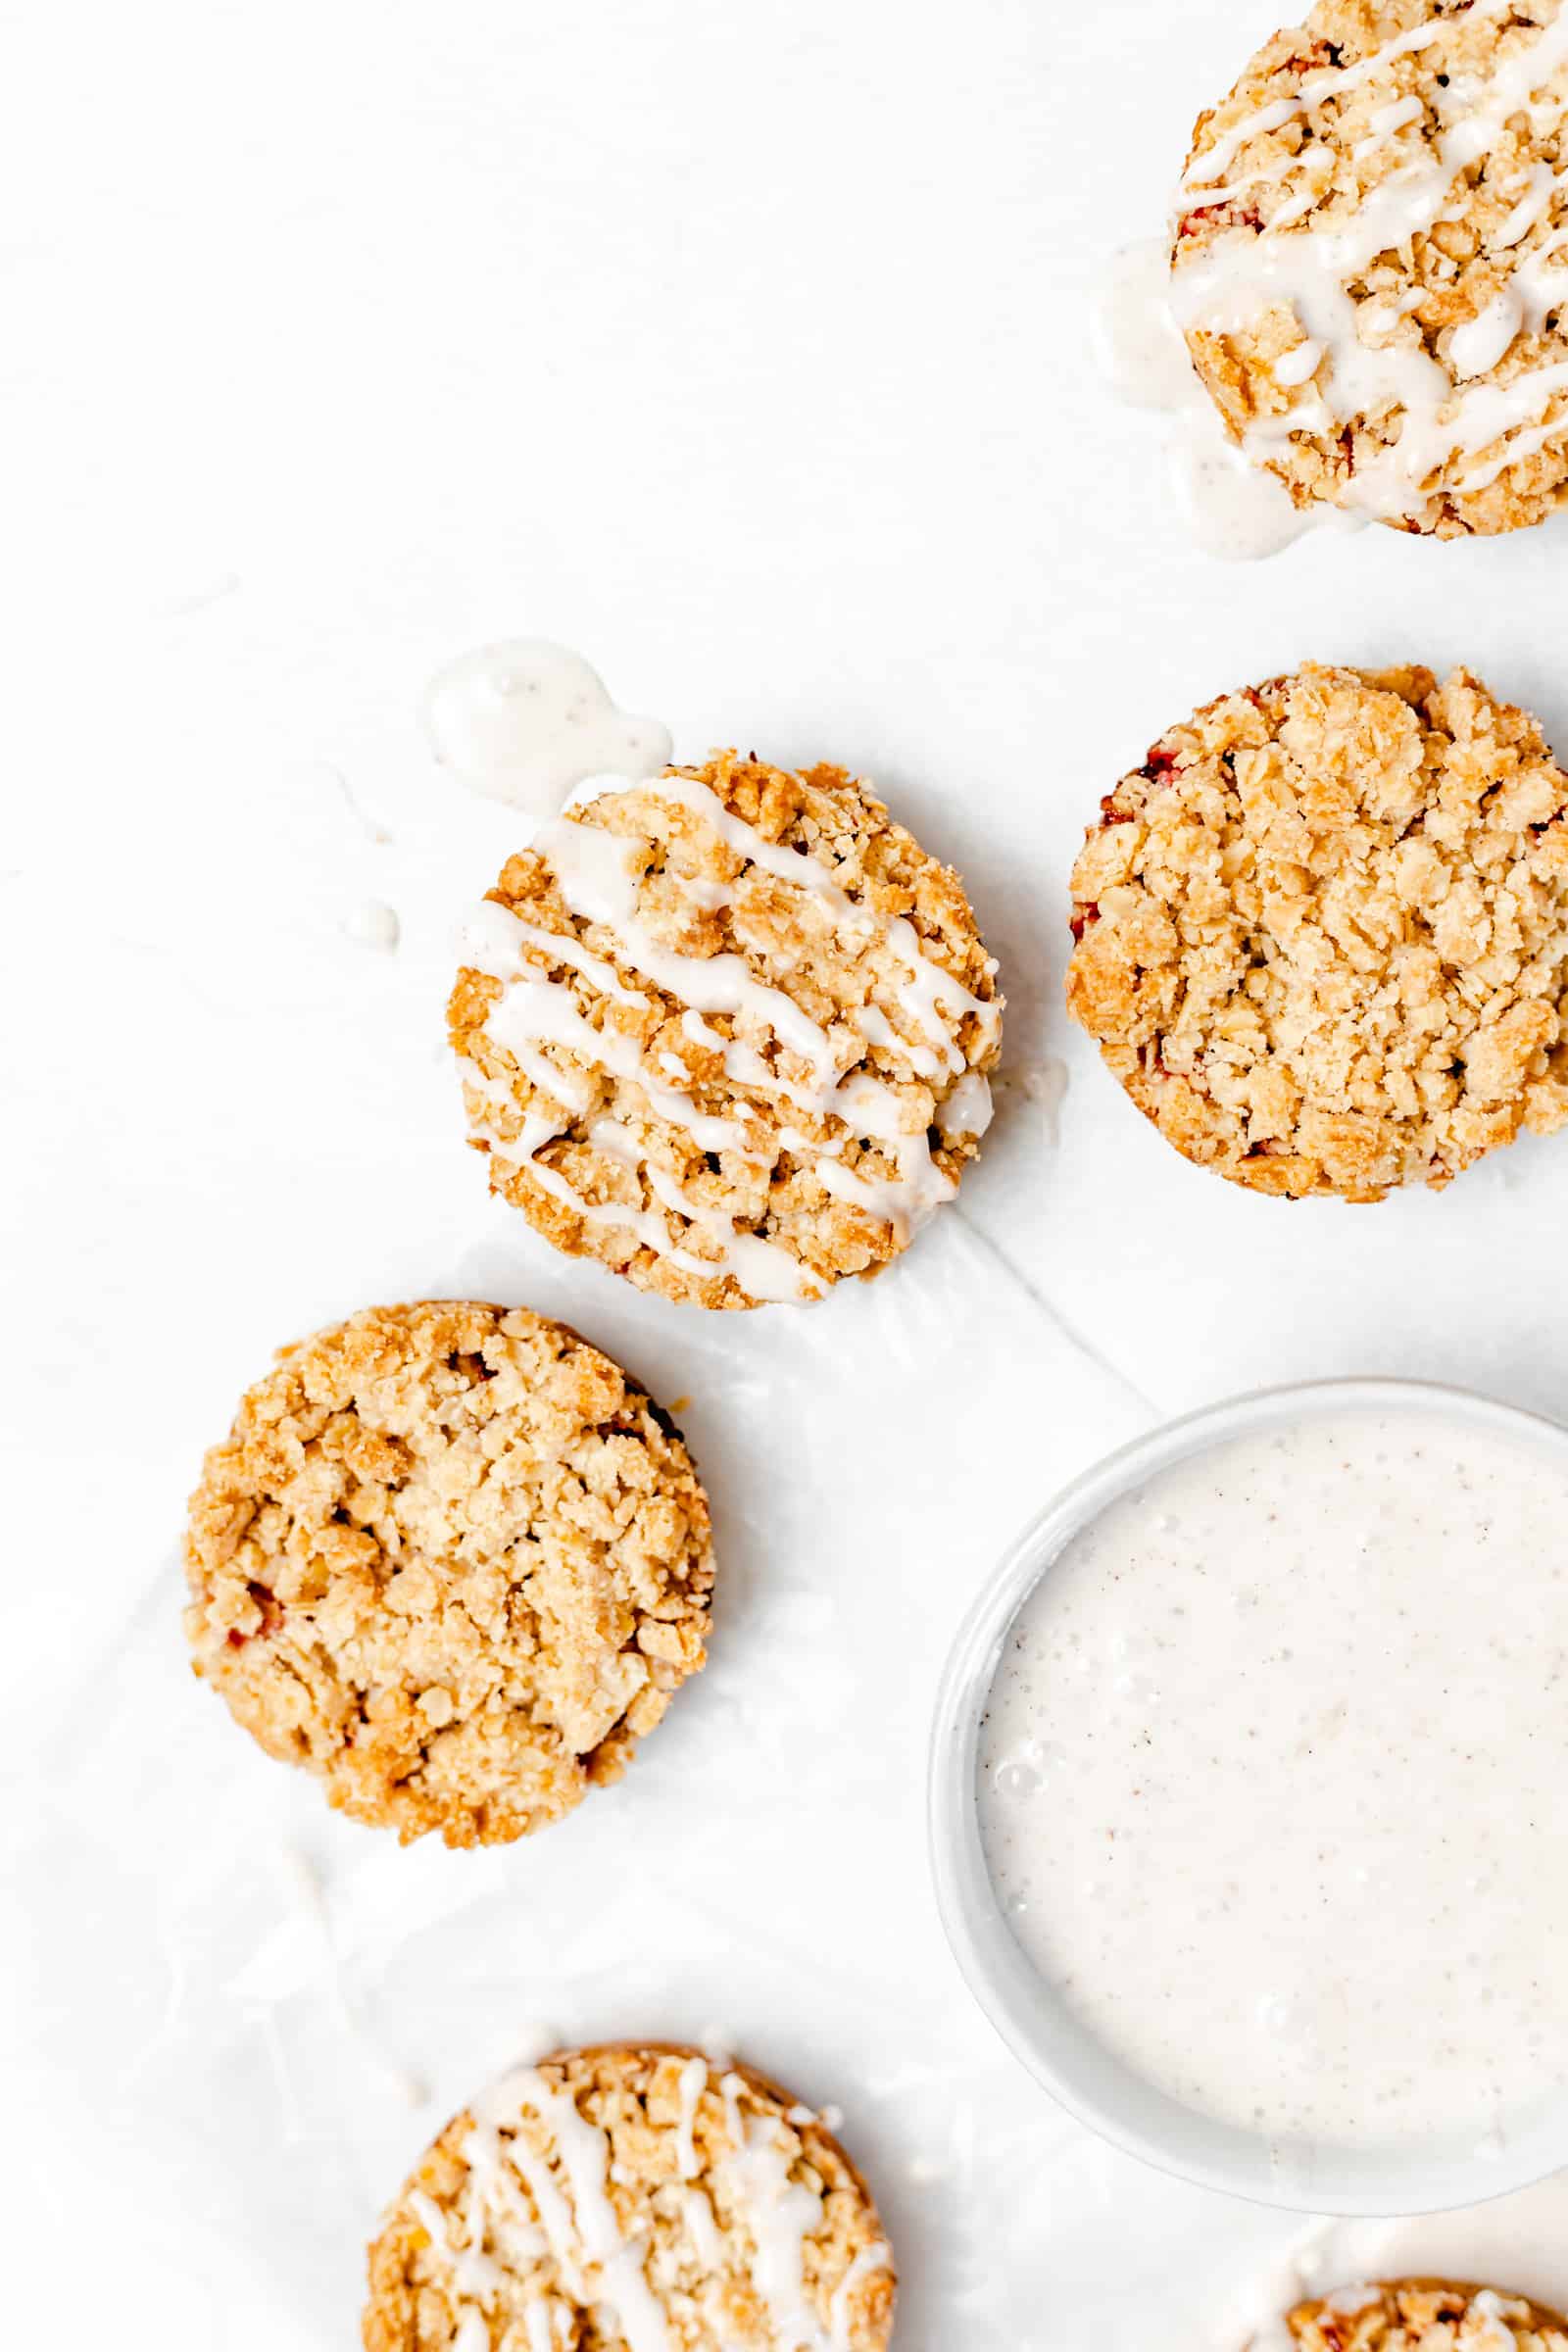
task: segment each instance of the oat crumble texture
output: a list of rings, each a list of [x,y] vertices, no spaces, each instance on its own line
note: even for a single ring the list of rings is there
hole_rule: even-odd
[[[411,1839],[435,1831],[453,1847],[509,1841],[548,1824],[619,1776],[680,1684],[704,1665],[713,1569],[708,1504],[685,1446],[665,1415],[608,1358],[564,1326],[527,1312],[462,1300],[369,1308],[286,1349],[242,1399],[230,1437],[210,1451],[191,1507],[184,1558],[191,1597],[185,1620],[195,1669],[270,1754],[316,1774],[334,1807]]]
[[[1529,2299],[1458,2282],[1418,2278],[1368,2286],[1364,2302],[1355,2292],[1301,2303],[1287,2316],[1290,2335],[1298,2352],[1568,2352],[1568,2327],[1558,2315]]]
[[[491,1187],[565,1253],[593,1258],[646,1290],[712,1309],[815,1300],[842,1277],[876,1275],[956,1191],[989,1122],[1003,1005],[959,878],[923,852],[864,785],[832,765],[792,773],[730,751],[645,781],[601,779],[509,862],[468,927],[448,1012],[471,1142],[485,1155]]]
[[[1534,720],[1459,669],[1442,685],[1424,668],[1374,673],[1307,664],[1295,674],[1221,698],[1165,735],[1106,798],[1075,865],[1067,1004],[1134,1102],[1188,1159],[1261,1193],[1376,1201],[1402,1184],[1441,1186],[1526,1129],[1544,1136],[1568,1122],[1568,783]]]
[[[618,2045],[562,2053],[507,2077],[444,2129],[392,2204],[369,2250],[364,2352],[531,2352],[534,2345],[587,2352],[886,2352],[897,2290],[893,2259],[868,2189],[821,2121],[749,2068],[719,2066],[678,2045]]]
[[[1408,531],[1445,537],[1504,532],[1541,521],[1568,502],[1568,11],[1559,0],[1321,0],[1299,26],[1280,32],[1255,55],[1229,95],[1199,121],[1174,214],[1172,302],[1198,370],[1233,438],[1281,480],[1300,508],[1324,501]]]

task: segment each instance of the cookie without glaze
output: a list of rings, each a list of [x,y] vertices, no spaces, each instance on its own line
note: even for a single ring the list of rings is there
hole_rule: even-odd
[[[1108,797],[1076,863],[1067,1004],[1138,1106],[1189,1159],[1262,1193],[1376,1200],[1400,1184],[1440,1186],[1525,1128],[1544,1135],[1568,1122],[1568,784],[1534,720],[1459,670],[1441,687],[1426,669],[1374,673],[1314,666],[1215,702],[1164,737]]]
[[[830,765],[796,774],[730,752],[644,782],[604,778],[510,861],[467,931],[448,1016],[473,1143],[487,1155],[491,1187],[565,1253],[595,1258],[645,1289],[714,1309],[819,1298],[841,1276],[877,1274],[956,1187],[992,1115],[987,1075],[999,1054],[1002,1004],[959,879],[927,856],[862,784]]]
[[[713,1569],[707,1499],[678,1432],[615,1364],[564,1327],[527,1312],[462,1300],[368,1309],[281,1352],[275,1368],[245,1394],[230,1438],[210,1451],[191,1507],[186,1553],[193,1664],[269,1753],[317,1774],[334,1807],[411,1839],[435,1830],[454,1847],[509,1841],[548,1824],[619,1776],[680,1684],[704,1665]]]
[[[749,2068],[714,2065],[689,2048],[625,2044],[563,2053],[508,2077],[446,2127],[392,2205],[369,2251],[369,2291],[362,2337],[370,2352],[883,2352],[891,2336],[896,2287],[891,2254],[866,2185],[818,2119]]]
[[[1325,501],[1413,532],[1449,536],[1506,531],[1542,520],[1568,500],[1568,10],[1557,0],[1321,0],[1302,24],[1264,45],[1221,106],[1200,118],[1177,202],[1171,299],[1197,367],[1234,439],[1283,482],[1299,507]]]
[[[1460,2282],[1420,2279],[1374,2284],[1298,2305],[1288,2316],[1289,2340],[1299,2352],[1568,2352],[1568,2326],[1559,2315],[1528,2299]]]

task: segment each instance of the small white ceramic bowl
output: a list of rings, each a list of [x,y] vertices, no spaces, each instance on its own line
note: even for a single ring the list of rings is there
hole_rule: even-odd
[[[1163,1467],[1246,1433],[1329,1413],[1421,1411],[1468,1421],[1545,1451],[1568,1474],[1568,1429],[1512,1407],[1436,1384],[1368,1379],[1333,1381],[1259,1392],[1177,1420],[1121,1449],[1073,1482],[1029,1525],[1000,1564],[959,1632],[942,1682],[934,1726],[929,1788],[931,1848],[938,1905],[947,1936],[970,1990],[1004,2040],[1054,2097],[1084,2124],[1143,2162],[1197,2183],[1264,2204],[1305,2212],[1350,2216],[1411,2215],[1478,2203],[1528,2184],[1568,2164],[1568,2097],[1520,2122],[1497,2156],[1478,2149],[1475,2130],[1394,2151],[1299,2141],[1281,2143],[1195,2113],[1142,2080],[1099,2044],[1038,1975],[1006,1928],[984,1862],[975,1792],[980,1720],[1009,1628],[1025,1600],[1078,1531]]]

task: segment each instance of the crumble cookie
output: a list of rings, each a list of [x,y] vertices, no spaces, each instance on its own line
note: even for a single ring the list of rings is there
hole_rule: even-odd
[[[1405,1182],[1439,1186],[1526,1128],[1544,1134],[1568,1122],[1568,784],[1534,720],[1458,670],[1442,686],[1423,668],[1375,673],[1307,665],[1297,674],[1223,698],[1166,735],[1104,801],[1072,874],[1076,946],[1067,970],[1067,1003],[1134,1102],[1189,1159],[1260,1192],[1375,1200]]]
[[[790,773],[731,751],[647,780],[599,778],[509,862],[467,929],[448,1015],[472,1141],[487,1155],[491,1186],[564,1252],[596,1258],[645,1289],[714,1309],[816,1299],[841,1276],[877,1274],[956,1186],[992,1117],[988,1073],[999,1053],[1002,1001],[958,877],[927,856],[862,784],[834,766]]]
[[[1530,2300],[1464,2283],[1430,2279],[1418,2279],[1345,2288],[1328,2297],[1304,2302],[1288,2313],[1286,2339],[1293,2352],[1568,2352],[1568,2326],[1559,2315]]]
[[[560,2054],[507,2077],[442,2132],[392,2205],[368,2253],[369,2294],[363,2325],[364,2352],[883,2352],[891,2335],[897,2280],[870,2192],[819,2119],[747,2067],[716,2065],[689,2048],[618,2044]]]
[[[1171,300],[1197,368],[1235,441],[1283,482],[1299,508],[1323,501],[1412,532],[1449,536],[1505,531],[1540,521],[1568,501],[1568,0],[1320,0],[1303,24],[1266,43],[1222,105],[1200,118],[1177,203]]]
[[[280,1352],[275,1367],[245,1394],[230,1438],[210,1451],[191,1507],[186,1552],[193,1664],[269,1753],[317,1774],[334,1807],[409,1839],[438,1830],[450,1846],[506,1842],[545,1826],[619,1776],[680,1684],[704,1665],[713,1572],[708,1502],[678,1431],[615,1364],[565,1327],[526,1312],[464,1300],[368,1309]]]

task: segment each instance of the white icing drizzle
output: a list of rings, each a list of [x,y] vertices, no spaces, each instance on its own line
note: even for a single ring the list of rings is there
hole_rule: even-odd
[[[1451,330],[1446,351],[1449,366],[1456,378],[1473,378],[1489,372],[1503,357],[1523,325],[1524,306],[1519,292],[1511,286],[1502,288],[1475,318]]]
[[[452,2268],[453,2281],[460,2295],[484,2305],[491,2303],[502,2281],[498,2264],[481,2250],[482,2227],[475,2230],[473,2211],[466,2210],[459,2216],[468,2233],[468,2243],[457,2248],[450,2243],[441,2212],[422,2190],[412,2191],[409,2205],[433,2245],[447,2256]]]
[[[612,926],[635,966],[699,1012],[753,1013],[785,1045],[817,1070],[823,1081],[837,1075],[832,1049],[826,1035],[782,992],[751,979],[740,956],[697,957],[661,948],[635,916],[636,881],[627,859],[637,847],[579,820],[562,819],[545,829],[533,845],[550,864],[574,914]],[[950,1072],[961,1072],[965,1060],[940,1008],[993,1018],[996,1007],[974,997],[925,953],[912,924],[903,916],[883,916],[850,899],[820,862],[803,852],[767,841],[755,827],[726,808],[716,794],[697,779],[667,774],[658,780],[659,798],[683,806],[704,820],[741,859],[814,898],[839,933],[868,941],[880,935],[909,970],[896,994],[904,1010]],[[701,902],[710,910],[729,903],[729,888],[711,884]],[[598,779],[602,794],[638,790],[634,779]]]
[[[746,1129],[736,1121],[703,1113],[688,1093],[665,1084],[648,1069],[635,1043],[608,1024],[598,1029],[588,1021],[565,987],[552,981],[520,980],[508,988],[486,1021],[487,1034],[517,1056],[535,1043],[553,1043],[638,1085],[660,1115],[688,1132],[704,1151],[734,1152],[749,1158]]]
[[[867,1176],[825,1160],[816,1167],[817,1179],[828,1194],[891,1225],[897,1246],[902,1250],[937,1206],[955,1196],[956,1187],[933,1162],[927,1136],[923,1133],[898,1138],[892,1149],[899,1174],[893,1179]]]
[[[574,939],[540,930],[489,900],[463,934],[466,962],[503,984],[484,1031],[549,1098],[580,1119],[592,1111],[593,1083],[550,1058],[549,1047],[638,1086],[653,1111],[710,1152],[771,1174],[779,1150],[803,1159],[827,1193],[888,1225],[899,1249],[956,1188],[934,1161],[923,1102],[906,1103],[887,1081],[855,1067],[868,1043],[901,1055],[923,1082],[959,1079],[935,1115],[945,1140],[984,1135],[992,1117],[989,1084],[966,1061],[956,1024],[974,1015],[985,1046],[998,1035],[1001,1007],[974,996],[926,954],[913,924],[854,902],[816,858],[767,841],[698,779],[666,775],[658,780],[659,797],[689,810],[746,863],[806,895],[832,935],[884,943],[905,972],[891,994],[912,1042],[876,1004],[826,1031],[782,990],[756,979],[737,953],[699,956],[663,946],[636,911],[643,847],[571,814],[541,827],[533,842],[574,916],[612,930],[622,961],[683,1005],[681,1027],[694,1044],[720,1056],[728,1078],[876,1145],[892,1175],[839,1165],[847,1137],[809,1138],[794,1125],[777,1129],[764,1152],[765,1123],[708,1115],[674,1079],[684,1066],[665,1051],[657,1075],[610,1010],[596,1023],[527,951],[575,969],[612,1000],[645,1008],[648,1001]],[[500,1156],[524,1166],[542,1189],[588,1222],[624,1230],[655,1254],[707,1280],[730,1275],[752,1298],[789,1303],[821,1295],[821,1282],[790,1251],[741,1228],[733,1217],[693,1198],[628,1130],[608,1119],[592,1122],[589,1141],[639,1178],[659,1206],[591,1203],[538,1155],[567,1123],[537,1111],[509,1139],[487,1113],[511,1103],[509,1089],[463,1064],[471,1125]],[[808,1074],[786,1075],[747,1037],[727,1038],[704,1016],[721,1014],[767,1036]],[[684,878],[679,885],[688,902],[710,910],[730,903],[736,886]],[[592,795],[636,790],[636,779],[596,777]],[[686,1247],[694,1231],[709,1249]]]
[[[647,2280],[642,2241],[624,2244],[601,2267],[601,2284],[604,2300],[612,2306],[630,2352],[679,2352],[661,2304]]]
[[[530,923],[488,898],[473,910],[463,929],[461,946],[478,970],[503,979],[516,979],[536,972],[519,954],[520,945],[527,944],[586,977],[600,992],[636,1008],[646,1008],[648,998],[623,986],[612,964],[588,953],[572,936],[553,933]]]
[[[549,2299],[542,2297],[531,2297],[525,2306],[524,2317],[529,2352],[553,2352],[557,2341],[553,2316],[553,2306]]]
[[[1544,253],[1529,257],[1476,318],[1451,330],[1441,362],[1420,346],[1368,340],[1393,325],[1388,305],[1354,300],[1348,289],[1378,255],[1430,230],[1446,213],[1457,174],[1492,151],[1513,114],[1526,109],[1539,129],[1562,121],[1568,90],[1545,88],[1568,63],[1568,6],[1510,54],[1439,140],[1435,159],[1422,156],[1382,180],[1349,216],[1285,234],[1316,199],[1310,184],[1257,235],[1242,227],[1224,232],[1189,258],[1177,249],[1172,301],[1180,324],[1221,336],[1248,328],[1269,308],[1290,308],[1314,353],[1310,368],[1293,353],[1273,370],[1277,384],[1299,395],[1283,414],[1256,420],[1242,438],[1247,457],[1265,466],[1297,432],[1335,433],[1353,416],[1402,415],[1398,437],[1384,448],[1359,450],[1342,495],[1346,503],[1387,522],[1418,519],[1454,458],[1493,448],[1494,456],[1454,484],[1462,494],[1486,488],[1512,465],[1568,430],[1568,417],[1543,415],[1568,386],[1568,366],[1529,369],[1506,386],[1466,383],[1498,366],[1522,331],[1538,329],[1555,304],[1568,297],[1568,271],[1545,269]],[[1375,77],[1396,58],[1427,46],[1454,22],[1445,17],[1408,30],[1354,67],[1307,74],[1298,95],[1256,110],[1229,129],[1188,172],[1180,195],[1213,202],[1213,186],[1248,140]],[[1536,169],[1506,222],[1497,249],[1512,251],[1568,187],[1568,172]],[[1406,102],[1376,115],[1376,146],[1415,120]],[[1510,0],[1478,0],[1478,13],[1504,14]],[[1292,158],[1281,167],[1278,184],[1287,185],[1301,159]]]
[[[767,2118],[744,2119],[739,2106],[744,2081],[731,2072],[721,2082],[732,2148],[721,2168],[729,2195],[744,2219],[756,2246],[754,2278],[771,2318],[777,2352],[834,2352],[833,2342],[823,2334],[806,2299],[804,2277],[805,2238],[821,2229],[825,2212],[821,2195],[790,2178],[791,2155]]]
[[[1463,492],[1477,491],[1490,486],[1507,466],[1522,460],[1559,437],[1563,429],[1562,418],[1553,419],[1530,431],[1514,434],[1505,447],[1493,458],[1460,478],[1459,487]]]
[[[1393,102],[1373,115],[1368,135],[1359,141],[1352,150],[1353,157],[1359,160],[1380,151],[1392,141],[1401,129],[1425,121],[1425,104],[1419,96],[1412,94],[1406,98]]]
[[[706,2058],[696,2056],[685,2062],[680,2071],[677,2086],[679,2103],[675,2144],[679,2176],[684,2180],[694,2180],[701,2168],[694,2140],[694,2126],[699,2102],[709,2081],[709,2067]]]
[[[520,2106],[540,2117],[548,2125],[567,2177],[578,2234],[591,2259],[602,2263],[611,2259],[623,2245],[617,2219],[606,2189],[610,2146],[604,2132],[582,2116],[569,2090],[553,2088],[535,2069],[520,2069],[510,2080]]]
[[[708,2270],[716,2272],[722,2266],[723,2250],[711,2205],[707,2193],[701,2187],[685,2186],[680,2192],[683,2219],[698,2260]]]
[[[432,680],[423,699],[422,719],[435,758],[473,791],[543,817],[559,809],[570,789],[601,770],[612,769],[634,777],[656,774],[671,755],[668,731],[657,720],[631,717],[617,710],[599,676],[577,653],[544,639],[516,639],[484,647],[448,664]]]
[[[1291,387],[1303,383],[1315,374],[1322,363],[1323,355],[1321,347],[1309,339],[1304,341],[1275,365],[1276,381]]]
[[[752,978],[742,957],[732,953],[706,958],[662,947],[636,915],[638,845],[573,817],[564,817],[544,828],[533,846],[551,867],[568,907],[577,917],[613,929],[629,962],[679,1002],[702,1013],[750,1014],[784,1046],[830,1079],[837,1075],[827,1035],[783,992]]]
[[[485,2104],[485,2110],[464,2143],[464,2160],[468,2166],[479,2207],[508,2246],[525,2259],[548,2247],[570,2293],[582,2292],[582,2278],[575,2259],[575,2239],[570,2209],[547,2166],[519,2135],[509,2139],[504,2154],[495,2118],[515,2122],[515,2102],[506,2099],[504,2082]],[[510,2165],[526,2186],[537,2225],[514,2192],[506,2171]]]
[[[891,2264],[890,2248],[883,2242],[877,2241],[862,2249],[854,2259],[831,2298],[829,2308],[830,2339],[835,2352],[851,2352],[853,2316],[851,2305],[855,2289],[864,2278],[888,2270]]]

